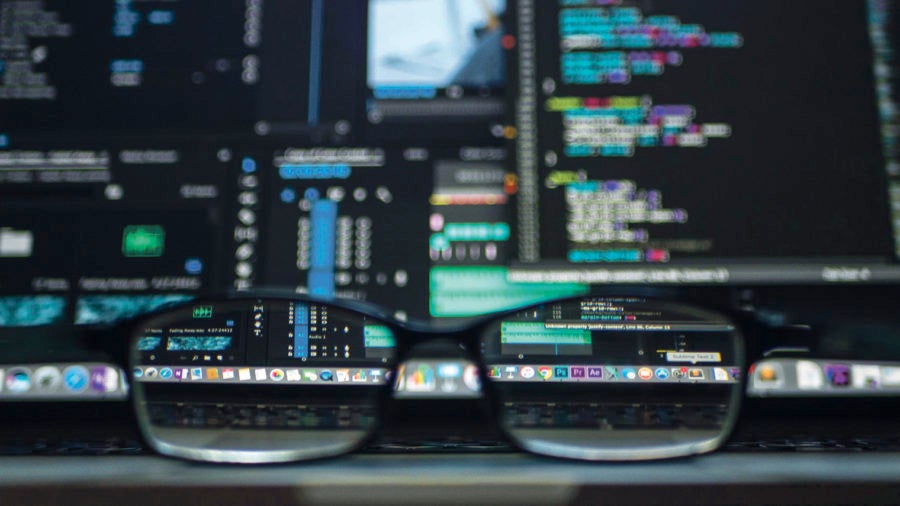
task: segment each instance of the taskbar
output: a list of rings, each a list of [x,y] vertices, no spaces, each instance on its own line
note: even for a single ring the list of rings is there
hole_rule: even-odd
[[[561,365],[491,364],[488,371],[488,376],[491,380],[501,382],[522,382],[541,383],[554,382],[577,383],[625,383],[692,384],[702,383],[735,384],[740,382],[741,368],[734,366],[681,366],[661,365],[591,365],[585,364]]]
[[[900,396],[900,362],[873,361],[813,358],[768,358],[751,365],[748,372],[747,394],[751,397],[799,397],[844,396],[852,397],[863,396]]]
[[[295,385],[299,384],[312,385],[380,385],[389,380],[390,372],[387,368],[331,368],[313,367],[301,368],[256,366],[247,367],[197,366],[190,367],[178,366],[153,365],[133,367],[132,376],[135,381],[154,383],[193,383]]]
[[[120,369],[110,364],[90,362],[82,363],[59,363],[13,364],[0,365],[0,401],[122,401],[128,398],[128,386]]]
[[[551,365],[493,364],[488,366],[487,375],[490,380],[502,382],[633,383],[649,383],[688,384],[705,383],[732,384],[740,382],[741,370],[735,366],[690,366],[604,365]],[[208,366],[189,367],[155,365],[133,367],[132,375],[136,381],[158,383],[201,383],[329,386],[334,385],[382,385],[393,378],[391,371],[385,368],[333,368],[314,367],[298,368],[272,367],[230,367]],[[465,366],[461,363],[445,364],[431,364],[426,361],[411,361],[402,365],[399,370],[400,380],[395,383],[396,390],[424,393],[435,393],[441,383],[451,383],[453,379],[461,378],[467,389],[473,393],[480,390],[476,368],[470,364]]]

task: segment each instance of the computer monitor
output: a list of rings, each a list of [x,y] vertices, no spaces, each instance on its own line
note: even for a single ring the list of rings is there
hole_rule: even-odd
[[[48,0],[0,3],[0,326],[98,324],[138,314],[168,302],[235,290],[250,293],[261,288],[362,299],[388,307],[401,319],[457,318],[621,284],[672,287],[892,283],[900,279],[900,166],[896,161],[894,3],[886,1],[544,0],[349,0],[160,2],[119,0],[89,5]]]

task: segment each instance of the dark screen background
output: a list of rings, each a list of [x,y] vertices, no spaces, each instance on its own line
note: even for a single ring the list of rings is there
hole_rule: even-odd
[[[426,115],[373,123],[366,118],[372,95],[366,84],[367,4],[353,0],[280,2],[226,1],[125,1],[139,16],[133,37],[114,37],[117,2],[74,3],[48,0],[39,7],[72,26],[72,37],[26,37],[28,48],[0,47],[7,79],[11,62],[42,46],[49,57],[32,65],[59,91],[56,100],[0,100],[0,158],[18,153],[84,150],[108,155],[108,165],[92,172],[96,179],[12,181],[4,175],[51,173],[34,167],[0,171],[0,228],[32,231],[35,251],[28,257],[0,257],[0,295],[56,294],[73,300],[90,291],[80,288],[82,277],[134,278],[175,277],[196,281],[192,288],[164,290],[195,295],[219,293],[237,288],[280,287],[292,292],[306,284],[307,273],[297,268],[298,220],[306,215],[296,200],[281,200],[285,190],[343,191],[347,197],[339,208],[354,220],[364,215],[373,219],[372,266],[364,284],[357,275],[337,292],[369,300],[414,317],[428,318],[433,291],[429,276],[435,266],[507,268],[515,258],[515,204],[432,206],[436,161],[492,163],[513,177],[519,167],[508,159],[464,160],[465,149],[511,147],[502,126],[515,123],[512,109],[502,118]],[[672,262],[731,260],[784,261],[797,257],[874,257],[893,262],[889,204],[865,1],[758,1],[677,0],[630,2],[648,14],[671,14],[712,31],[739,31],[745,39],[739,50],[684,50],[684,63],[657,77],[635,77],[629,85],[559,86],[555,96],[652,96],[655,104],[692,104],[699,123],[729,123],[734,131],[729,139],[711,139],[703,149],[639,148],[632,158],[561,159],[555,170],[585,170],[591,180],[626,179],[663,194],[664,207],[688,210],[687,225],[649,225],[651,239],[711,239],[712,250],[695,254],[673,254]],[[360,147],[385,150],[387,160],[381,167],[355,167],[348,179],[282,181],[274,160],[285,148]],[[428,257],[433,215],[440,213],[447,222],[507,224],[514,236],[499,245],[500,259]],[[542,259],[551,262],[567,258],[563,191],[540,188],[540,225]],[[558,3],[539,0],[537,6],[537,67],[540,78],[559,74]],[[152,260],[122,256],[123,227],[148,224],[165,226],[165,255]],[[321,75],[317,122],[310,123],[311,25],[316,4],[321,8]],[[562,152],[560,115],[539,110],[540,149]],[[142,61],[140,87],[113,87],[109,72],[115,60]],[[244,44],[249,6],[262,7],[261,41],[257,47]],[[476,90],[484,98],[502,98],[518,88],[513,64],[504,87]],[[128,152],[175,154],[167,162],[126,160]],[[154,11],[172,11],[173,24],[152,25],[146,22]],[[391,189],[393,202],[385,205],[372,197],[380,186]],[[514,2],[509,2],[504,27],[516,34]],[[467,196],[478,190],[471,184],[442,190]],[[258,81],[245,80],[248,61],[258,69]],[[186,272],[186,261],[201,259],[202,271]],[[350,197],[355,189],[365,189],[369,198],[359,203]],[[402,287],[393,280],[399,269],[409,274]],[[0,0],[5,17],[18,4]],[[459,241],[466,255],[479,243]],[[154,289],[98,294],[145,293]],[[538,294],[547,286],[526,287]],[[551,171],[542,165],[540,180]]]
[[[672,262],[708,259],[869,256],[891,259],[893,250],[872,58],[866,2],[828,1],[812,2],[683,0],[623,2],[643,9],[645,15],[662,14],[679,16],[683,24],[700,24],[709,32],[740,32],[745,42],[738,49],[684,48],[682,66],[668,66],[662,76],[633,76],[630,84],[566,85],[559,80],[558,8],[551,2],[537,2],[538,76],[554,77],[559,85],[552,96],[652,96],[654,104],[689,104],[696,108],[696,123],[726,123],[732,126],[731,138],[710,139],[704,148],[637,148],[633,157],[566,158],[562,153],[562,115],[539,109],[539,150],[561,153],[557,167],[540,169],[541,185],[551,170],[586,170],[590,180],[628,179],[641,188],[661,191],[665,208],[685,208],[689,216],[687,224],[644,225],[652,239],[692,238],[713,240],[708,252],[672,254]],[[564,259],[571,245],[566,240],[564,190],[540,188],[542,259]]]

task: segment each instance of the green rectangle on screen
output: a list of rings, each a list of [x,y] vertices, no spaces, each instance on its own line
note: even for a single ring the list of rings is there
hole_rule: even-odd
[[[592,344],[590,331],[581,329],[547,329],[542,322],[501,322],[501,344],[540,344],[563,345],[588,345]]]
[[[366,325],[364,328],[364,340],[366,348],[390,348],[395,346],[394,335],[390,328],[382,325]]]
[[[477,316],[549,300],[587,294],[589,290],[588,285],[572,283],[513,283],[507,280],[507,267],[473,266],[447,266],[445,267],[433,267],[430,272],[430,312],[433,317],[464,317]]]
[[[163,227],[159,225],[130,225],[125,227],[123,231],[122,252],[125,257],[161,257],[164,251],[165,231]]]

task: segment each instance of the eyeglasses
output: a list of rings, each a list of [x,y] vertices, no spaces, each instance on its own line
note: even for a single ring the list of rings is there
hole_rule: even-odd
[[[140,427],[149,445],[162,454],[201,461],[241,463],[270,463],[322,458],[351,452],[371,441],[382,427],[383,408],[396,386],[412,392],[452,381],[481,389],[489,400],[501,432],[518,448],[538,454],[574,459],[622,461],[667,458],[710,452],[721,445],[734,425],[742,392],[743,340],[736,324],[725,315],[686,304],[635,297],[581,297],[554,301],[480,318],[473,323],[435,326],[398,321],[379,311],[356,304],[298,298],[222,299],[196,302],[162,311],[137,324],[129,342],[134,404]],[[404,366],[414,349],[437,341],[448,341],[476,367]]]

